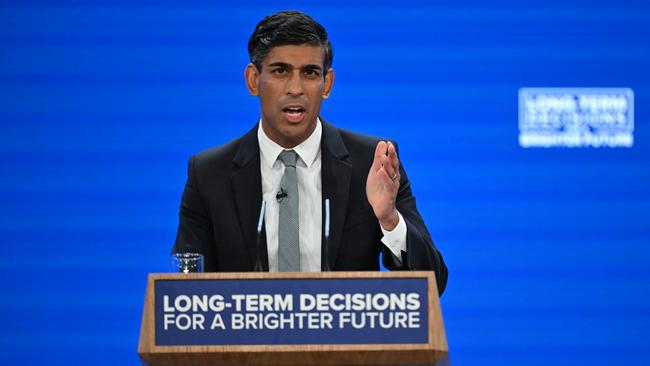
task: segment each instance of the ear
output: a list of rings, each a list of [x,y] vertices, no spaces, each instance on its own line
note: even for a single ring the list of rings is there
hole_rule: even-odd
[[[259,96],[259,80],[260,74],[255,65],[250,63],[246,66],[245,73],[245,79],[247,88],[252,96]]]
[[[335,76],[334,71],[331,67],[325,75],[325,81],[322,93],[322,98],[324,99],[328,99],[332,89],[334,81]]]

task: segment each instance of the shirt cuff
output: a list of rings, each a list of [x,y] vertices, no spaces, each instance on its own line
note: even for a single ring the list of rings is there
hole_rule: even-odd
[[[387,231],[380,225],[383,235],[381,240],[384,245],[389,248],[395,257],[401,261],[402,256],[402,252],[406,252],[406,247],[407,227],[402,215],[397,211],[399,219],[398,223],[395,228],[391,231]]]

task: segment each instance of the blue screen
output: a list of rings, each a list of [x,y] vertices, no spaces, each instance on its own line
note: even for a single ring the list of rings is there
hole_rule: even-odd
[[[295,7],[310,14],[327,28],[334,48],[335,88],[321,110],[324,118],[340,127],[396,140],[421,213],[449,268],[449,283],[441,300],[452,364],[549,365],[646,365],[650,360],[650,140],[647,107],[650,103],[650,7],[645,1],[564,0],[528,1],[362,1],[286,2],[97,0],[81,1],[4,1],[0,7],[0,239],[2,247],[0,319],[0,351],[6,364],[138,364],[137,345],[147,273],[167,271],[178,222],[178,211],[189,155],[229,141],[249,130],[259,120],[259,100],[249,95],[243,80],[248,37],[264,15]],[[633,145],[614,147],[521,147],[519,140],[519,91],[523,88],[623,88],[634,93]]]

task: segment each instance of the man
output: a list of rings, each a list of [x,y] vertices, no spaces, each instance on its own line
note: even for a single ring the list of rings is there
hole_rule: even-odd
[[[334,80],[332,48],[324,28],[305,13],[294,11],[284,11],[266,17],[257,26],[249,41],[248,47],[251,63],[245,68],[245,79],[249,93],[260,98],[261,120],[247,134],[224,145],[204,151],[190,158],[187,181],[181,203],[178,233],[173,252],[198,252],[205,256],[205,271],[251,271],[258,268],[269,271],[378,270],[380,251],[385,266],[392,270],[435,270],[440,294],[444,290],[447,279],[447,269],[417,210],[408,179],[399,162],[396,147],[393,143],[336,128],[319,117],[322,101],[330,96]],[[264,229],[256,231],[263,201]]]

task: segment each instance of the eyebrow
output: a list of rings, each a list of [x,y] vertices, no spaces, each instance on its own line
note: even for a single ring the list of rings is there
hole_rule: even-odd
[[[268,66],[271,67],[280,67],[288,69],[293,69],[293,65],[284,62],[278,61],[279,62],[274,62],[269,64]],[[317,70],[322,72],[323,69],[322,66],[315,64],[308,64],[303,66],[302,65],[301,69],[306,70]]]

